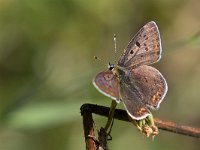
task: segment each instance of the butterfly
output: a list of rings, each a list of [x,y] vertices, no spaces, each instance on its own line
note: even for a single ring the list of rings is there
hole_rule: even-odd
[[[139,120],[143,119],[151,115],[150,109],[158,109],[166,94],[168,89],[167,83],[165,79],[161,73],[155,68],[148,65],[158,62],[161,58],[162,51],[160,34],[157,26],[155,22],[151,21],[146,24],[138,31],[125,48],[123,53],[116,64],[109,64],[108,69],[99,73],[95,76],[93,80],[93,84],[98,91],[114,100],[118,103],[122,102],[128,114],[132,119]]]

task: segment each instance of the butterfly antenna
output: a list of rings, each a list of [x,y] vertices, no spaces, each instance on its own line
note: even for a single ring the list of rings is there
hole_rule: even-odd
[[[114,42],[114,46],[115,56],[115,65],[116,63],[116,56],[117,52],[116,43],[116,34],[114,34],[114,40],[113,38]]]
[[[94,59],[99,60],[99,61],[105,63],[103,64],[107,64],[105,61],[100,58],[96,56],[94,56]]]
[[[94,59],[98,60],[102,62],[104,62],[102,59],[96,56],[94,56]]]

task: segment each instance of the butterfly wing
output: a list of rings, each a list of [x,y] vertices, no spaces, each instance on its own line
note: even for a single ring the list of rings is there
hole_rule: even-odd
[[[142,27],[137,33],[131,40],[125,49],[124,52],[120,58],[119,62],[118,60],[118,65],[122,67],[130,67],[135,68],[138,66],[142,65],[146,65],[154,63],[158,61],[161,57],[162,48],[161,45],[161,41],[159,31],[157,26],[155,22],[151,21]]]
[[[143,65],[131,70],[129,74],[129,75],[131,82],[130,84],[134,86],[139,90],[142,95],[142,97],[141,99],[144,104],[151,108],[155,109],[159,108],[160,103],[161,103],[165,96],[167,92],[168,88],[166,81],[160,72],[156,69],[150,66]]]
[[[125,82],[123,79],[120,83],[120,97],[129,115],[130,116],[134,119],[139,120],[147,117],[150,113],[148,109],[149,108],[157,109],[165,96],[168,88],[165,80],[161,73],[156,69],[150,66],[143,65],[129,71],[127,76],[125,77],[128,77],[128,81],[127,78]]]
[[[117,101],[117,102],[121,102],[119,100],[119,88],[117,78],[113,75],[112,71],[108,70],[104,71],[103,71],[99,73],[95,76],[93,80],[93,84],[99,92],[100,92],[106,96],[107,96]]]
[[[142,95],[139,90],[138,90],[133,86],[127,85],[122,82],[120,85],[120,93],[121,101],[122,101],[129,116],[133,119],[140,120],[145,118],[151,114],[145,105],[142,101]]]

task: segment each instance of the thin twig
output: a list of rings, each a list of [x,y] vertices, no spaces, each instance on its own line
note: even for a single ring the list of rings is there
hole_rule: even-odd
[[[200,128],[196,128],[188,126],[180,125],[177,124],[173,122],[160,120],[159,118],[155,118],[154,120],[157,127],[160,129],[175,133],[185,135],[194,137],[199,138],[200,138]],[[92,104],[83,104],[81,107],[81,112],[84,112],[86,107],[89,111],[95,114],[108,117],[110,108],[102,106],[100,106]],[[129,118],[126,111],[124,110],[116,109],[115,111],[114,118],[119,120],[128,121],[129,123]]]
[[[118,103],[114,100],[112,100],[111,106],[109,112],[109,114],[107,122],[105,126],[105,131],[107,132],[109,128],[110,128],[113,121],[113,118],[114,114],[117,104]]]
[[[192,136],[193,137],[200,138],[200,128],[196,128],[188,126],[183,125],[179,125],[173,122],[169,121],[165,121],[161,120],[158,118],[154,118],[154,120],[156,124],[156,127],[157,125],[159,129],[160,127],[160,129],[172,132],[184,135]]]

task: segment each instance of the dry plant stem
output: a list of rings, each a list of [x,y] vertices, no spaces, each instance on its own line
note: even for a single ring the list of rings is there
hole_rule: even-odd
[[[112,100],[112,101],[109,113],[108,119],[105,127],[105,131],[108,132],[108,130],[111,126],[112,122],[114,118],[114,115],[115,109],[117,105],[116,101],[114,100]]]
[[[93,124],[92,113],[89,109],[89,107],[87,108],[88,107],[83,108],[86,110],[82,111],[84,110],[81,110],[81,113],[83,117],[84,134],[85,138],[86,146],[86,150],[97,150],[95,140],[91,137],[95,137]]]
[[[160,120],[159,118],[155,118],[154,121],[155,121],[155,125],[160,129],[165,130],[171,132],[180,134],[194,137],[199,138],[200,138],[200,128],[196,128],[188,126],[180,125],[177,124],[173,122]],[[85,108],[89,108],[89,110],[93,113],[103,116],[107,116],[106,117],[109,115],[109,111],[110,109],[108,107],[100,106],[92,104],[83,104],[81,107],[81,111],[84,111]],[[115,109],[114,119],[115,118],[119,120],[128,121],[129,123],[129,118],[126,111],[125,110]]]
[[[158,118],[154,118],[154,120],[156,124],[160,129],[173,132],[176,133],[177,133],[190,136],[198,138],[200,138],[200,128],[196,128],[188,126],[183,125],[179,125],[173,122],[167,121],[163,121]]]

